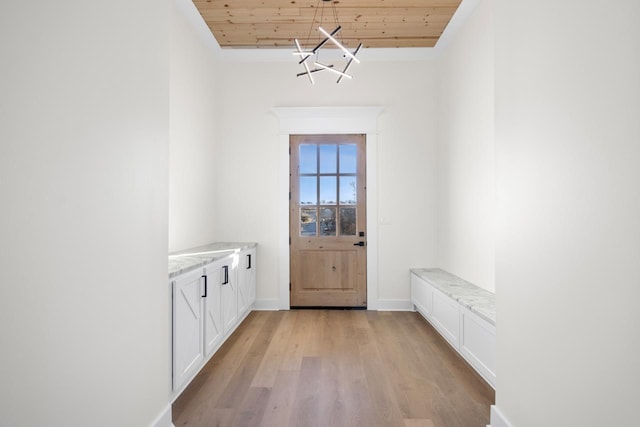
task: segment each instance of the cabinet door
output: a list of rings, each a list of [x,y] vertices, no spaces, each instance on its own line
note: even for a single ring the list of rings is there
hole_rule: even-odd
[[[221,265],[220,274],[218,283],[220,283],[222,312],[223,330],[225,335],[235,328],[238,319],[237,302],[237,295],[236,270],[235,266],[238,261],[238,255],[237,254],[224,259]]]
[[[418,311],[427,319],[431,320],[432,316],[433,298],[433,291],[431,285],[419,277],[415,274],[411,273],[411,294],[412,302]]]
[[[222,312],[220,279],[222,276],[222,262],[215,262],[205,267],[205,275],[204,322],[204,336],[205,358],[209,358],[217,349],[222,342],[223,336]]]
[[[443,293],[434,289],[433,291],[432,324],[455,349],[459,351],[459,303]]]
[[[178,277],[173,283],[173,389],[176,390],[188,382],[199,369],[204,359],[203,338],[203,278],[202,271],[198,270]]]
[[[238,315],[240,319],[250,310],[255,300],[256,284],[256,249],[249,249],[240,253],[237,277],[238,275]]]

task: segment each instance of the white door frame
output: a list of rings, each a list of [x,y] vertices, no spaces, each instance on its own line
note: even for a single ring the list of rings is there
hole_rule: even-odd
[[[272,109],[280,121],[278,149],[279,166],[278,171],[278,259],[278,287],[279,291],[278,308],[282,310],[290,310],[289,285],[290,281],[289,256],[289,164],[289,134],[366,134],[366,152],[367,170],[366,174],[367,202],[367,310],[377,310],[378,302],[378,247],[377,152],[377,119],[384,107],[374,106],[372,107],[277,107]]]

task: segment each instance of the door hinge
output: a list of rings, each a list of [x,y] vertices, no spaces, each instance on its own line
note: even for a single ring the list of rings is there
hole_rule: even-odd
[[[292,290],[292,286],[290,281],[289,286],[289,290],[291,291]]]
[[[289,200],[291,200],[291,190],[289,193]]]

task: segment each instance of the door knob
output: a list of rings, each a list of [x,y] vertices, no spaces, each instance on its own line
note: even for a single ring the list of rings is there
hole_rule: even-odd
[[[354,246],[361,246],[361,247],[365,246],[365,242],[363,241],[359,241],[361,242],[354,243]]]

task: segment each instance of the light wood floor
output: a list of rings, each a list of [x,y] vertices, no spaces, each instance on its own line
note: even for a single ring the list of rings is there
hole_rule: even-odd
[[[419,314],[411,312],[388,312],[333,310],[293,310],[276,312],[253,312],[219,350],[174,404],[173,409],[174,426],[323,426],[484,427],[489,423],[490,405],[494,403],[494,392],[444,341]]]

